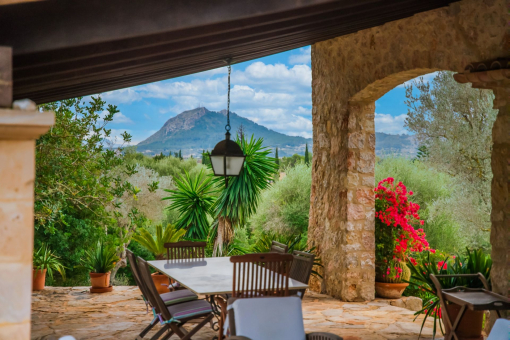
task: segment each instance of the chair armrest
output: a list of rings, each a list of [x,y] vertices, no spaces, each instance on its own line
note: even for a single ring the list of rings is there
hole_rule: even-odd
[[[243,336],[231,336],[225,339],[228,340],[252,340],[248,338]]]
[[[330,333],[318,332],[313,332],[315,333],[311,333],[307,334],[307,340],[344,340],[341,337]]]

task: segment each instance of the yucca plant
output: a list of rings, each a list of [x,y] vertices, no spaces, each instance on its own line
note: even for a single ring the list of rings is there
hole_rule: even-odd
[[[163,259],[166,252],[164,245],[166,243],[178,242],[187,231],[183,229],[178,230],[174,225],[168,224],[164,229],[162,225],[156,225],[156,233],[155,237],[149,232],[143,228],[139,228],[137,232],[133,237],[133,239],[148,250],[153,253],[156,259],[159,260]]]
[[[440,303],[435,286],[430,278],[430,274],[439,275],[468,274],[472,274],[483,273],[490,285],[490,276],[492,261],[489,255],[484,253],[482,249],[471,251],[467,249],[467,256],[458,255],[452,257],[450,261],[448,257],[440,259],[440,255],[431,255],[429,251],[425,258],[420,261],[409,264],[412,280],[407,282],[430,294],[428,299],[421,310],[415,313],[416,317],[425,314],[421,327],[420,335],[426,320],[430,316],[434,318],[433,334],[433,338],[435,338],[438,322],[441,318],[441,310]],[[451,277],[453,278],[438,278],[444,290],[458,286],[462,286],[470,288],[482,288],[483,286],[479,279],[473,278]],[[439,321],[439,328],[444,335],[443,325]]]
[[[60,261],[60,258],[53,254],[53,253],[46,244],[42,244],[40,248],[34,251],[33,256],[33,268],[37,270],[42,270],[46,269],[48,274],[50,278],[53,278],[53,271],[58,271],[65,281],[65,268]]]
[[[107,273],[111,271],[115,266],[115,265],[118,260],[115,249],[100,240],[95,248],[91,251],[86,251],[86,257],[84,261],[84,266],[92,273]]]
[[[255,212],[259,202],[261,192],[270,186],[275,174],[278,172],[278,165],[273,157],[269,157],[271,149],[263,146],[263,138],[254,139],[253,134],[249,140],[243,137],[237,137],[236,141],[240,146],[246,156],[244,165],[238,177],[228,177],[228,186],[226,186],[225,177],[215,177],[212,182],[222,191],[213,206],[213,216],[219,220],[213,233],[216,235],[215,248],[215,252],[222,253],[222,248],[224,244],[229,244],[233,236],[233,229],[239,226],[244,225],[247,219]]]
[[[206,239],[209,232],[210,226],[208,219],[213,204],[215,200],[215,190],[210,176],[205,175],[202,170],[196,177],[191,177],[187,172],[174,180],[178,189],[174,190],[164,189],[172,195],[162,199],[173,201],[167,209],[176,209],[179,214],[179,218],[176,224],[176,228],[186,230],[185,237],[195,239]]]

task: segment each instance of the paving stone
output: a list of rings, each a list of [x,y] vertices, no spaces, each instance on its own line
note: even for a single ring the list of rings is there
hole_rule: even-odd
[[[90,294],[87,287],[48,287],[42,291],[32,293],[32,340],[46,340],[52,336],[59,337],[72,334],[76,339],[115,340],[134,339],[138,334],[151,320],[152,316],[147,314],[145,304],[140,298],[140,291],[135,287],[115,287],[112,293]],[[308,292],[303,300],[303,318],[306,332],[329,332],[339,335],[345,340],[359,340],[416,339],[423,319],[419,318],[413,323],[413,313],[406,309],[392,306],[384,302],[353,303],[343,302],[325,295]],[[207,325],[192,338],[196,340],[210,340],[217,334]],[[427,320],[423,339],[431,338],[432,322]],[[160,327],[156,326],[145,338],[150,338]],[[174,336],[172,340],[178,339]]]

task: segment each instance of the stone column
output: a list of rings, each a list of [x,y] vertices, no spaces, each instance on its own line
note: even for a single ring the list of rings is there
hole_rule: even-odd
[[[45,133],[54,122],[54,114],[50,112],[26,111],[9,109],[12,99],[11,73],[11,51],[7,48],[0,48],[0,105],[0,137],[0,316],[0,339],[19,340],[30,340],[32,268],[34,209],[35,147],[35,141],[41,134]]]
[[[491,220],[491,234],[490,239],[492,247],[492,257],[493,265],[491,273],[492,289],[496,292],[503,295],[510,296],[510,181],[510,82],[507,87],[493,87],[495,97],[494,104],[494,108],[499,110],[498,115],[493,127],[493,145],[491,161],[493,176],[491,188],[492,205]]]

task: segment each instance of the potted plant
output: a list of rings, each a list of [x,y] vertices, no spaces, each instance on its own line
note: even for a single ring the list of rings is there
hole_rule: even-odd
[[[54,270],[59,272],[65,281],[65,268],[60,261],[59,257],[53,254],[53,253],[46,245],[42,244],[40,248],[34,251],[33,258],[33,285],[32,287],[33,291],[44,290],[45,285],[46,272],[52,279]]]
[[[415,313],[416,317],[425,313],[425,315],[422,325],[422,330],[426,319],[430,316],[434,318],[433,335],[435,339],[438,321],[442,318],[442,313],[439,300],[435,286],[430,278],[430,274],[439,275],[470,274],[482,273],[490,284],[490,277],[492,262],[490,255],[484,253],[482,249],[471,251],[467,249],[466,256],[459,255],[450,257],[433,251],[428,252],[424,259],[417,261],[413,260],[410,266],[412,274],[410,283],[428,294],[429,297],[425,300],[423,309]],[[483,322],[483,311],[472,311],[467,309],[456,331],[460,339],[483,340],[482,332]],[[476,278],[460,278],[444,278],[439,279],[443,289],[453,288],[457,286],[463,286],[469,288],[483,288],[482,282]],[[454,304],[448,304],[446,307],[453,321],[457,317],[460,307]],[[439,321],[439,327],[443,335],[448,329],[443,329],[443,323]]]
[[[411,202],[408,197],[414,193],[408,190],[402,182],[395,185],[393,178],[389,177],[381,181],[375,189],[375,210],[376,276],[375,291],[382,298],[399,298],[408,285],[407,281],[410,279],[411,273],[407,265],[410,259],[410,253],[419,252],[429,248],[422,228],[414,229],[424,223],[418,215],[419,205]]]
[[[89,272],[91,283],[91,293],[99,293],[111,291],[113,287],[110,284],[110,275],[111,271],[115,266],[116,262],[118,259],[114,248],[106,245],[101,239],[97,244],[96,248],[91,251],[86,252],[85,267],[89,269],[90,273]]]
[[[145,228],[139,228],[137,232],[133,237],[134,240],[154,254],[156,260],[163,260],[166,254],[166,248],[164,248],[164,243],[170,243],[179,241],[186,232],[186,230],[182,229],[178,230],[175,226],[168,224],[164,229],[162,225],[156,225],[156,234],[154,238]],[[161,294],[169,291],[170,282],[168,277],[158,272],[151,275],[157,290]]]

